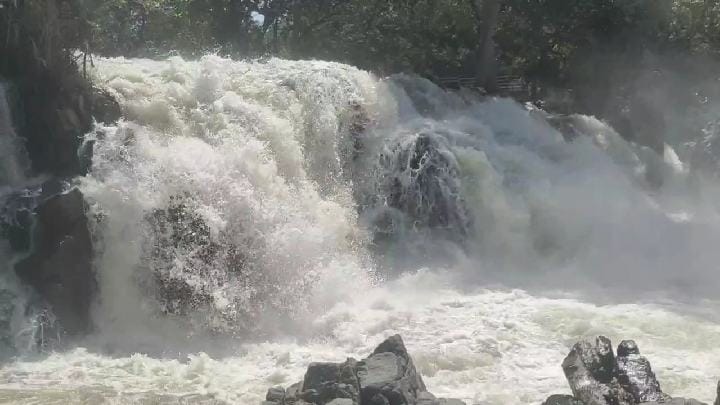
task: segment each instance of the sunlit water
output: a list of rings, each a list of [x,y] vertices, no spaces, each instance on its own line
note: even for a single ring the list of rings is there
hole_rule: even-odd
[[[335,63],[273,60],[263,63],[238,62],[210,56],[198,61],[100,60],[96,79],[118,97],[127,118],[116,126],[100,125],[87,139],[95,143],[91,174],[78,181],[91,207],[100,293],[93,310],[96,331],[67,352],[39,354],[25,353],[0,367],[0,402],[22,404],[228,403],[258,404],[269,386],[291,384],[300,380],[309,361],[336,361],[367,356],[388,334],[401,333],[431,392],[483,404],[538,404],[550,394],[569,392],[559,364],[578,338],[604,333],[616,342],[634,338],[652,363],[666,392],[711,402],[720,372],[720,305],[716,302],[718,250],[717,188],[714,183],[694,176],[670,146],[664,157],[623,141],[611,128],[589,116],[573,118],[583,136],[570,143],[546,122],[545,115],[507,100],[447,94],[424,80],[408,77],[380,80],[365,72]],[[425,158],[413,162],[411,151],[426,151]]]

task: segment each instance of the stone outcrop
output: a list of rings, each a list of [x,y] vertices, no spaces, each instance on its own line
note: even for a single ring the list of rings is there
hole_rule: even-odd
[[[350,358],[342,363],[313,363],[308,367],[303,381],[284,389],[280,387],[271,388],[267,393],[265,405],[403,405],[465,405],[461,400],[437,398],[427,391],[421,376],[417,372],[400,336],[396,334],[380,344],[370,356],[360,362]]]
[[[15,269],[20,279],[35,289],[52,310],[64,331],[70,335],[79,335],[90,330],[90,306],[95,288],[95,279],[92,264],[92,245],[86,215],[86,208],[82,193],[75,188],[67,192],[52,196],[41,202],[33,209],[34,225],[31,237],[33,249],[27,257],[16,264]]]
[[[582,402],[569,395],[552,395],[541,405],[584,405]]]
[[[562,367],[574,396],[553,394],[542,405],[629,405],[634,404],[657,405],[663,404],[672,405],[707,405],[694,399],[672,398],[663,392],[648,360],[642,356],[636,343],[631,340],[624,341],[618,346],[616,358],[610,339],[600,335],[592,341],[584,340],[575,344],[563,362]],[[720,401],[720,383],[718,389],[718,401]]]
[[[571,389],[575,397],[587,405],[629,405],[634,403],[632,396],[620,385],[616,377],[617,373],[616,363],[610,340],[604,337],[597,337],[594,342],[582,341],[577,343],[562,363],[562,367]]]
[[[669,399],[669,396],[663,393],[648,360],[640,354],[639,348],[635,342],[631,340],[622,341],[617,350],[618,379],[625,390],[631,393],[636,403],[655,401],[665,401]]]

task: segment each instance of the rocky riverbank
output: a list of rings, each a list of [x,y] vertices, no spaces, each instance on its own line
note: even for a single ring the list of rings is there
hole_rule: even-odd
[[[382,342],[370,356],[360,361],[350,358],[342,363],[313,363],[309,365],[303,380],[287,388],[279,387],[270,388],[262,405],[465,405],[463,401],[456,399],[437,398],[427,390],[421,375],[417,371],[401,337],[397,334]],[[541,405],[632,405],[636,404],[655,405],[708,405],[694,399],[674,398],[663,392],[647,358],[641,355],[637,344],[632,339],[621,342],[615,355],[610,339],[600,336],[593,340],[583,340],[574,345],[561,365],[574,395],[552,395]],[[718,384],[718,398],[713,405],[720,405],[720,384]]]

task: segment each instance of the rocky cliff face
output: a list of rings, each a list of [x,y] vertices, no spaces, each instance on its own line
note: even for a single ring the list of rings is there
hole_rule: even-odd
[[[92,129],[94,120],[110,123],[120,117],[120,107],[108,94],[94,88],[76,64],[73,52],[74,44],[56,28],[60,17],[52,4],[38,6],[32,2],[16,2],[0,9],[0,81],[12,84],[11,112],[0,127],[10,128],[21,144],[24,172],[10,184],[4,184],[0,175],[0,238],[8,240],[14,254],[23,258],[14,265],[18,278],[35,291],[48,312],[53,314],[62,331],[69,335],[81,335],[90,329],[89,309],[93,296],[95,281],[92,265],[92,245],[88,229],[83,195],[71,187],[72,179],[86,172],[90,159],[91,145],[84,145],[84,137]]]

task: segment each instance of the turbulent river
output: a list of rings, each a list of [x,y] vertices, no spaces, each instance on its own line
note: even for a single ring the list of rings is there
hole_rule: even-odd
[[[575,340],[603,333],[615,341],[634,338],[651,361],[665,392],[712,402],[720,370],[720,310],[718,184],[690,170],[685,156],[668,145],[664,156],[623,140],[613,129],[592,117],[570,116],[564,133],[554,128],[547,113],[509,100],[446,92],[421,79],[402,75],[382,80],[346,65],[316,61],[238,62],[209,55],[198,61],[103,59],[96,64],[96,81],[118,98],[126,118],[112,126],[100,124],[86,137],[94,152],[89,175],[76,180],[89,205],[99,292],[93,307],[94,332],[65,350],[36,353],[26,336],[33,323],[23,311],[23,290],[3,267],[3,320],[19,354],[0,365],[0,402],[16,404],[259,404],[269,386],[291,384],[300,379],[309,361],[341,361],[350,355],[361,359],[389,334],[401,333],[430,391],[441,397],[457,397],[474,404],[540,404],[549,394],[569,392],[560,364]],[[0,145],[11,144],[6,105],[0,107]],[[0,149],[4,173],[13,173],[15,154]]]

